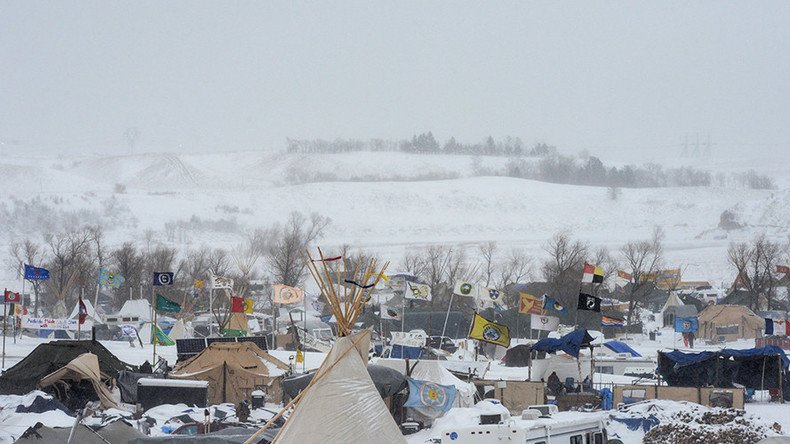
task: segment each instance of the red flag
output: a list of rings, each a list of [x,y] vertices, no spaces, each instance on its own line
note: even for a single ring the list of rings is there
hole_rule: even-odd
[[[583,272],[583,273],[588,274],[593,274],[595,270],[595,265],[584,263]]]
[[[19,303],[21,302],[21,298],[19,293],[16,293],[9,290],[5,290],[4,295],[4,302],[7,303]]]
[[[80,325],[84,324],[88,316],[87,308],[83,301],[81,295],[78,302],[79,306],[79,323]]]
[[[779,273],[790,274],[790,266],[784,265],[776,265],[776,272]]]
[[[234,296],[233,295],[231,302],[232,302],[231,307],[231,312],[234,313],[243,313],[245,308],[244,300],[242,297]]]

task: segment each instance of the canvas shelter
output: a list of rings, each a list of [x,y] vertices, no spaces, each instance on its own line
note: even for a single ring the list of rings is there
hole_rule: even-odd
[[[103,382],[109,376],[101,374],[98,358],[95,354],[89,353],[84,353],[71,361],[61,368],[44,377],[39,384],[42,389],[51,386],[61,383],[79,383],[83,381],[89,381],[99,400],[104,408],[108,408],[117,407],[117,403],[113,400],[111,392]]]
[[[251,392],[255,390],[263,390],[273,402],[279,402],[282,397],[282,380],[289,367],[251,342],[214,342],[201,352],[176,366],[169,376],[174,379],[209,381],[208,404],[218,404],[226,402],[235,403],[251,399]]]
[[[304,391],[300,400],[279,433],[277,442],[282,444],[299,443],[318,443],[337,444],[354,443],[360,444],[397,443],[407,443],[378,392],[367,371],[368,352],[370,340],[370,330],[365,330],[358,333],[338,338],[317,372],[316,381]]]
[[[93,305],[88,299],[83,299],[83,303],[85,304],[86,308],[87,316],[87,320],[92,322],[94,324],[99,324],[102,322],[99,318]],[[79,315],[79,303],[76,303],[68,318],[69,319],[78,319]]]
[[[673,291],[669,295],[666,300],[661,309],[662,314],[669,308],[675,306],[680,306],[684,305],[683,301],[682,301],[677,293]]]
[[[764,320],[752,312],[748,307],[741,305],[710,305],[700,312],[698,316],[698,338],[719,342],[727,342],[739,339],[752,339],[761,337],[765,327]]]
[[[474,385],[463,381],[454,375],[436,360],[421,360],[417,361],[410,361],[411,373],[410,378],[432,382],[437,384],[454,386],[458,392],[452,407],[470,407],[475,404],[474,397],[477,391]],[[377,365],[388,367],[396,370],[406,376],[406,360],[398,359],[378,359]]]
[[[23,359],[0,376],[0,394],[24,394],[34,390],[41,379],[53,372],[65,366],[79,356],[85,353],[92,353],[98,357],[100,372],[115,379],[121,370],[136,370],[136,367],[121,361],[100,343],[96,341],[60,340],[39,345]]]
[[[680,318],[696,317],[698,313],[697,307],[693,305],[687,305],[675,305],[665,308],[662,312],[663,327],[674,327],[675,323],[675,319]]]

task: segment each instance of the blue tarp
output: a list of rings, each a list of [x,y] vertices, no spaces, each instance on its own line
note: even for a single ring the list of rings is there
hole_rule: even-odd
[[[612,340],[602,344],[611,350],[617,353],[630,353],[634,357],[641,357],[641,354],[640,354],[628,345],[620,341]]]
[[[777,346],[769,345],[761,348],[745,349],[740,350],[736,349],[724,349],[720,352],[726,356],[730,356],[734,358],[743,357],[766,356],[771,356],[780,355],[782,359],[785,370],[790,366],[790,360],[786,355],[783,349]]]
[[[393,345],[389,356],[390,358],[409,359],[420,359],[423,350],[419,347],[411,347],[399,345]]]
[[[611,419],[617,422],[625,424],[628,429],[632,431],[638,430],[641,428],[644,432],[648,432],[652,428],[660,423],[659,419],[654,415],[650,414],[647,418],[624,418],[612,417]]]
[[[674,351],[662,353],[662,355],[668,358],[675,363],[675,366],[680,367],[700,363],[717,356],[717,352],[710,352],[706,351],[698,353],[686,353],[676,350],[672,350]]]
[[[577,358],[578,358],[580,349],[583,345],[587,345],[594,339],[583,329],[578,329],[558,339],[554,338],[543,338],[532,346],[533,350],[549,352],[563,351],[568,354]]]

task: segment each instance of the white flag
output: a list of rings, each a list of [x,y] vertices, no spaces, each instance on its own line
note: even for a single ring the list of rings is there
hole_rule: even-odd
[[[535,330],[554,331],[558,328],[560,319],[554,316],[546,316],[531,314],[530,317],[531,326],[530,328]]]
[[[224,289],[233,290],[233,286],[234,282],[233,279],[215,275],[210,270],[210,288],[215,289]]]
[[[485,287],[480,287],[476,299],[478,309],[495,308],[502,309],[506,309],[506,306],[504,302],[504,294],[497,289]]]
[[[403,296],[407,299],[414,299],[426,301],[432,301],[431,287],[426,284],[419,284],[411,282],[407,282],[406,285],[407,287]]]
[[[461,296],[474,297],[478,297],[479,293],[479,285],[468,282],[459,281],[455,283],[454,289],[454,293]]]

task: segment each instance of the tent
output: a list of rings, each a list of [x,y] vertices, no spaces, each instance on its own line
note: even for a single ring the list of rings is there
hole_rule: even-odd
[[[543,351],[551,353],[559,351],[563,351],[572,356],[578,358],[581,347],[588,347],[594,339],[585,329],[578,329],[558,339],[552,338],[543,338],[532,346],[532,350]]]
[[[697,307],[693,305],[682,305],[676,306],[675,305],[666,308],[662,313],[662,327],[674,327],[675,323],[675,319],[680,318],[696,317],[698,313]]]
[[[438,360],[421,360],[417,361],[410,361],[408,366],[412,367],[410,378],[432,382],[437,384],[454,386],[457,390],[457,395],[454,402],[453,407],[471,407],[475,404],[474,397],[477,391],[474,385],[463,381],[454,375],[440,364]],[[402,374],[406,375],[406,360],[398,359],[379,359],[376,363],[379,365],[391,368],[396,370]]]
[[[716,352],[708,351],[697,353],[684,353],[676,350],[671,352],[658,352],[658,372],[670,386],[696,387],[710,386],[717,387],[732,387],[734,383],[755,389],[765,389],[780,388],[782,375],[790,365],[790,361],[781,348],[774,346],[741,350],[731,349],[724,349]]]
[[[262,390],[268,394],[270,401],[279,402],[282,396],[281,385],[284,373],[289,370],[288,366],[270,355],[251,342],[213,342],[205,349],[196,355],[178,364],[170,374],[170,378],[179,379],[209,381],[209,404],[217,404],[225,402],[235,403],[251,399],[251,391]]]
[[[178,339],[184,339],[188,337],[185,325],[183,320],[179,318],[170,330],[168,336],[174,341]]]
[[[125,443],[135,439],[143,438],[145,436],[134,427],[121,420],[116,420],[96,430],[94,426],[89,427],[81,423],[74,433],[72,442],[86,444]],[[55,428],[49,427],[39,422],[27,429],[24,433],[15,443],[63,443],[67,442],[72,429],[71,427]]]
[[[39,381],[47,375],[63,367],[79,356],[85,353],[92,353],[98,357],[100,372],[115,379],[121,370],[137,370],[134,366],[121,361],[97,341],[59,340],[39,345],[23,359],[0,376],[0,394],[25,394],[35,389]]]
[[[719,342],[732,341],[739,339],[752,339],[761,337],[765,327],[765,321],[755,314],[748,308],[742,305],[710,305],[701,311],[698,316],[699,329],[697,334],[698,338]]]
[[[87,320],[97,324],[101,323],[101,322],[92,303],[87,299],[82,299],[86,307],[87,316]],[[78,319],[79,309],[79,303],[77,302],[73,309],[67,319]]]
[[[99,366],[98,358],[95,354],[89,353],[84,353],[71,361],[60,369],[53,372],[46,376],[40,381],[39,386],[43,388],[51,386],[61,382],[74,382],[78,383],[85,380],[89,381],[103,407],[108,408],[117,407],[117,403],[113,400],[111,391],[106,387],[102,381],[102,376],[107,380],[107,375],[102,375]]]
[[[619,341],[612,340],[603,344],[606,348],[616,353],[629,353],[633,357],[640,357],[643,356],[628,345],[623,342]]]
[[[372,443],[407,443],[378,392],[366,369],[370,339],[370,330],[364,330],[353,335],[338,338],[319,369],[314,383],[302,395],[278,436],[277,442],[282,444],[299,443],[355,443],[359,444]]]
[[[661,310],[662,315],[669,308],[675,306],[680,306],[684,305],[683,301],[678,296],[677,292],[671,291],[669,295]]]
[[[148,299],[135,299],[125,301],[121,309],[116,315],[118,317],[138,317],[139,322],[150,321],[152,320],[152,312],[151,305]]]
[[[406,380],[403,374],[396,370],[385,366],[369,364],[367,367],[368,373],[376,388],[382,398],[387,398],[403,390],[407,385]],[[292,399],[311,382],[315,373],[307,373],[292,376],[284,379],[283,384],[283,391]]]

